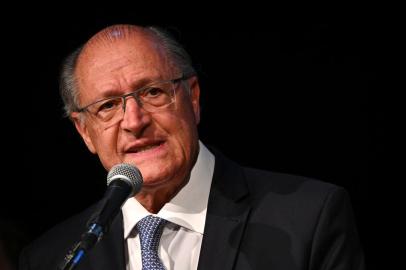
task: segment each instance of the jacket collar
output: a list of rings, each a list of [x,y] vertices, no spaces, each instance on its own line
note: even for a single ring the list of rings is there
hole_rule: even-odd
[[[199,261],[198,269],[226,270],[232,269],[236,258],[241,240],[250,211],[249,201],[249,192],[243,169],[238,165],[226,158],[214,149],[210,149],[216,155],[216,162],[213,179],[212,186],[210,193],[203,241]]]

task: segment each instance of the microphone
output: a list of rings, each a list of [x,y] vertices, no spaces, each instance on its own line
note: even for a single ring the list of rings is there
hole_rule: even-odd
[[[103,235],[107,233],[113,220],[121,209],[121,207],[128,198],[132,197],[140,191],[142,186],[143,180],[142,176],[138,168],[130,164],[122,163],[112,167],[107,176],[107,185],[108,187],[102,199],[98,205],[97,210],[92,215],[87,224],[88,231],[83,234],[80,241],[74,245],[65,257],[59,268],[63,270],[70,270],[75,268],[84,256],[86,252],[102,239]]]
[[[100,227],[105,234],[108,231],[112,221],[120,210],[122,205],[128,198],[132,197],[140,191],[143,181],[140,171],[133,165],[123,163],[114,166],[109,172],[107,178],[107,189],[102,200],[101,201],[97,210],[88,221],[88,228],[95,224]]]

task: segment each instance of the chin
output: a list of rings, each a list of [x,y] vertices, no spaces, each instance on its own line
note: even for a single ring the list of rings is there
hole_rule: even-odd
[[[154,168],[150,168],[150,170],[146,169],[142,170],[142,168],[139,169],[141,170],[143,177],[143,186],[147,188],[153,188],[174,185],[172,186],[177,186],[177,184],[175,183],[183,182],[183,178],[185,178],[178,174],[170,173],[170,171],[175,172],[179,172],[179,169],[175,169],[171,168],[173,169],[169,171],[159,170],[158,172],[155,166]]]
[[[164,171],[159,169],[161,167],[157,166],[153,166],[152,169],[149,165],[146,169],[142,166],[139,167],[139,168],[143,177],[144,185],[155,185],[169,181],[170,177],[170,174],[165,173]]]

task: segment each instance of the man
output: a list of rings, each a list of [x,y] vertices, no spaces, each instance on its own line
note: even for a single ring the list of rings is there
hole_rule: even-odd
[[[97,154],[106,170],[122,162],[136,165],[143,175],[144,183],[140,192],[133,198],[128,199],[113,222],[110,231],[86,256],[76,269],[312,269],[364,269],[363,258],[347,194],[344,190],[333,185],[305,178],[240,167],[213,149],[209,150],[198,138],[197,126],[200,118],[199,96],[200,92],[198,80],[187,53],[161,30],[128,25],[115,25],[100,31],[66,60],[61,81],[61,91],[66,111],[91,152]],[[36,241],[22,253],[20,265],[21,269],[55,269],[73,244],[86,229],[86,223],[95,208],[91,208],[59,225]],[[159,235],[153,244],[159,251],[146,251],[145,243]],[[157,233],[144,238],[151,224],[156,224]],[[149,268],[153,256],[154,266]]]

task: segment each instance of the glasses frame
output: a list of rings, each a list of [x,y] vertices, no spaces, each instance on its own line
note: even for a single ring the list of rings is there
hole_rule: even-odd
[[[195,75],[193,74],[188,76],[183,75],[177,78],[169,80],[154,81],[148,84],[129,93],[123,95],[115,96],[110,97],[101,99],[91,103],[83,107],[76,110],[76,112],[83,113],[87,112],[93,115],[88,109],[91,106],[98,103],[103,102],[114,99],[121,98],[123,102],[122,108],[125,113],[126,103],[126,99],[131,96],[135,99],[138,105],[142,108],[143,108],[143,104],[142,102],[136,94],[154,85],[154,84],[165,83],[169,83],[175,84],[184,80],[186,80]],[[169,105],[175,102],[175,99],[174,98],[176,93],[175,92],[177,88],[178,87],[174,87],[173,91],[173,95],[172,99],[174,99],[172,102],[167,104],[168,105]]]

